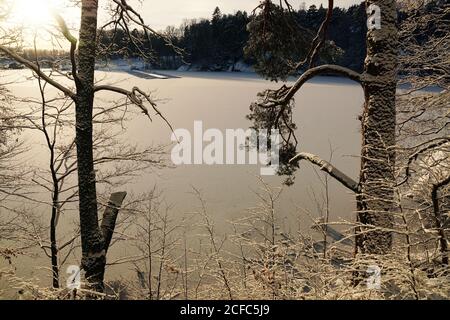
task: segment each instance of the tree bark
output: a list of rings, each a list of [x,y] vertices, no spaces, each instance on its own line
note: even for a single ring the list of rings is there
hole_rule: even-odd
[[[50,229],[51,255],[52,275],[52,282],[53,288],[59,288],[59,274],[58,255],[58,251],[56,233],[56,224],[58,196],[56,195],[58,191],[54,189],[53,204],[51,216]]]
[[[447,219],[443,216],[440,210],[439,199],[439,190],[444,187],[450,183],[450,175],[447,178],[437,184],[433,185],[431,194],[433,209],[435,220],[436,229],[439,235],[439,241],[440,249],[442,257],[441,256],[443,266],[448,266],[449,262],[448,251],[449,251],[448,246],[447,235],[446,237],[445,227],[447,223]]]
[[[79,199],[80,228],[81,234],[82,258],[81,265],[91,289],[97,291],[103,292],[103,281],[106,262],[106,253],[103,240],[98,221],[96,182],[93,157],[93,125],[92,120],[94,96],[94,76],[95,66],[98,0],[82,0],[82,7],[78,54],[78,75],[79,82],[76,95],[76,136],[78,171]]]
[[[357,196],[358,221],[365,226],[362,228],[363,233],[357,236],[357,251],[370,254],[384,254],[390,250],[392,243],[393,210],[395,210],[394,197],[395,180],[394,176],[396,133],[396,97],[397,75],[398,35],[396,23],[397,19],[396,5],[395,0],[366,0],[367,8],[372,4],[378,6],[381,11],[381,29],[369,28],[367,35],[367,54],[363,79],[363,84],[366,100],[362,120],[362,152],[361,159],[360,192]]]

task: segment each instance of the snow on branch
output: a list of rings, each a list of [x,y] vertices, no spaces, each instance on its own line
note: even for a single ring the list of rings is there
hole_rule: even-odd
[[[306,160],[313,164],[317,166],[323,171],[327,173],[338,181],[346,187],[356,193],[360,192],[359,191],[359,184],[351,178],[333,166],[333,165],[326,161],[313,154],[307,153],[300,153],[290,160],[290,162],[297,160]]]
[[[352,80],[362,84],[363,80],[363,75],[348,68],[336,65],[322,65],[309,69],[303,73],[293,86],[289,88],[283,96],[278,100],[270,100],[264,104],[264,107],[274,107],[278,105],[284,105],[288,103],[302,87],[306,82],[317,76],[327,74],[332,74],[344,76]]]
[[[30,69],[46,82],[48,83],[63,93],[70,98],[75,99],[75,93],[68,88],[64,86],[50,77],[42,71],[41,71],[39,66],[26,59],[15,53],[9,49],[4,46],[0,45],[0,52],[2,52],[19,63]]]
[[[162,114],[157,107],[156,103],[152,100],[149,94],[147,94],[137,87],[135,87],[130,91],[122,88],[109,85],[100,85],[94,87],[94,92],[104,91],[108,91],[123,95],[127,97],[133,104],[140,108],[143,113],[152,121],[148,108],[146,107],[144,103],[147,102],[161,119],[166,123],[172,132],[174,131],[172,126],[168,120]]]

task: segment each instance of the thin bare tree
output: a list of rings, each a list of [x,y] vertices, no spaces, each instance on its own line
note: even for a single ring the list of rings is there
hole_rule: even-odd
[[[82,258],[81,266],[85,272],[85,276],[93,290],[103,292],[103,282],[106,263],[106,255],[105,238],[108,238],[108,234],[104,234],[99,224],[98,205],[93,143],[94,116],[93,112],[95,95],[100,92],[106,91],[126,98],[129,103],[135,105],[147,116],[151,119],[150,108],[170,126],[157,108],[155,103],[147,93],[136,87],[129,89],[108,85],[95,85],[94,80],[95,66],[97,57],[98,41],[98,28],[99,6],[97,0],[82,0],[80,3],[81,17],[79,35],[78,39],[72,35],[64,19],[55,11],[54,16],[60,32],[70,45],[70,52],[71,72],[67,76],[74,85],[68,86],[42,71],[35,63],[24,58],[12,49],[5,45],[0,45],[1,52],[34,72],[42,81],[55,88],[63,95],[73,100],[75,107],[75,125],[76,137],[78,188]],[[157,34],[154,30],[147,26],[137,11],[124,0],[112,0],[111,3],[114,7],[114,12],[110,25],[115,25],[128,30],[130,25],[135,25],[143,29],[146,34],[152,33]],[[109,232],[115,227],[111,224]],[[127,33],[131,37],[131,33]]]

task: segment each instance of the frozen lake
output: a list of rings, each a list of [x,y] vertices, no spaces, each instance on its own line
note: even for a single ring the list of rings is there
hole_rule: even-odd
[[[194,121],[201,120],[205,131],[209,128],[226,129],[248,128],[251,124],[245,117],[249,112],[249,104],[255,100],[257,93],[267,88],[275,88],[281,85],[262,80],[253,74],[225,73],[162,72],[174,77],[167,79],[146,79],[125,73],[111,72],[97,72],[97,77],[103,84],[112,83],[130,89],[134,86],[153,91],[153,96],[160,99],[159,108],[175,129],[184,128],[193,131]],[[360,141],[358,116],[362,110],[363,93],[359,85],[341,78],[323,77],[307,83],[296,96],[294,119],[298,127],[299,151],[314,153],[325,159],[330,158],[330,146],[334,149],[333,164],[353,178],[357,178],[359,161]],[[253,192],[259,188],[257,176],[261,167],[252,165],[185,165],[174,168],[143,174],[121,189],[133,193],[150,191],[156,183],[167,202],[173,206],[172,213],[176,218],[196,209],[198,205],[191,192],[193,186],[202,191],[210,213],[214,218],[220,232],[228,232],[224,222],[243,215],[246,209],[257,204],[258,198]],[[311,165],[304,162],[296,174],[296,183],[291,187],[285,187],[278,208],[278,214],[281,220],[285,219],[284,228],[296,230],[300,225],[292,223],[300,217],[301,228],[308,230],[310,223],[301,209],[308,211],[315,217],[319,216],[316,198],[320,198],[323,187]],[[151,123],[143,116],[138,116],[127,124],[125,134],[130,143],[137,143],[142,146],[170,142],[171,131],[158,117]],[[342,218],[350,219],[354,218],[354,197],[343,187],[330,179],[330,196],[331,220]],[[42,148],[45,142],[42,137],[35,135],[26,135],[27,141],[32,147],[30,161],[37,165],[44,164],[47,158]],[[7,86],[14,93],[21,96],[38,96],[37,84],[30,80]],[[32,74],[28,71],[22,70],[3,75],[2,82],[23,78]],[[278,177],[264,177],[266,181],[275,186],[281,186],[282,179]],[[111,254],[119,256],[126,253],[126,248],[118,248]],[[113,98],[102,94],[102,98]],[[43,260],[45,266],[49,260]]]

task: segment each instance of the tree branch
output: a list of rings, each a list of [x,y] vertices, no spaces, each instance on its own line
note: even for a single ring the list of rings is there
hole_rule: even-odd
[[[0,44],[0,52],[4,53],[19,63],[23,64],[25,66],[30,69],[34,72],[45,81],[66,95],[75,100],[76,96],[74,92],[59,83],[51,78],[43,72],[42,72],[38,66],[28,60],[23,58],[9,49]]]
[[[327,173],[338,181],[346,187],[356,193],[360,192],[359,191],[359,184],[351,178],[336,168],[331,164],[315,155],[308,153],[300,153],[290,160],[290,162],[297,160],[306,160],[319,167],[323,171]]]
[[[77,46],[78,40],[71,34],[69,29],[64,19],[55,11],[51,12],[54,16],[54,17],[58,24],[60,30],[64,37],[69,41],[71,45],[70,52],[70,57],[72,68],[72,75],[74,80],[76,84],[77,89],[80,88],[81,84],[77,74],[77,67],[75,54]]]
[[[292,87],[282,87],[283,91],[279,99],[267,99],[262,103],[260,103],[261,107],[270,108],[282,105],[287,105],[290,101],[306,82],[317,76],[325,74],[332,74],[344,76],[352,80],[357,82],[362,85],[364,80],[363,75],[348,68],[336,65],[322,65],[317,67],[311,68],[304,72],[295,83]]]
[[[149,33],[150,33],[162,39],[167,45],[173,49],[176,54],[183,58],[185,50],[175,45],[170,38],[148,26],[145,22],[143,18],[132,6],[128,4],[127,0],[112,0],[118,7],[117,13],[119,13],[119,18],[117,22],[118,24],[120,20],[124,21],[122,27],[124,28],[130,39],[143,56],[149,58],[149,56],[138,47],[133,39],[133,37],[128,28],[128,23],[132,22],[141,27],[142,28],[147,39],[150,43],[150,38]]]
[[[334,4],[334,0],[328,0],[328,7],[327,11],[326,16],[319,29],[316,36],[313,40],[312,45],[309,52],[304,60],[297,64],[295,71],[304,66],[308,61],[308,69],[312,68],[315,61],[322,47],[326,40],[327,31],[333,14]]]
[[[397,186],[401,186],[407,182],[411,176],[411,165],[413,161],[417,160],[419,156],[426,152],[437,148],[450,142],[450,138],[448,137],[445,137],[437,139],[441,141],[429,145],[417,151],[410,156],[409,156],[405,171],[405,176],[404,180],[400,182]]]
[[[334,74],[344,76],[348,78],[361,84],[363,80],[363,76],[359,73],[352,70],[351,69],[336,65],[322,65],[317,67],[311,68],[304,72],[287,93],[285,97],[283,98],[283,102],[286,103],[294,97],[294,96],[306,82],[317,76],[324,74]]]
[[[162,114],[157,107],[155,102],[152,101],[149,95],[144,92],[139,88],[135,87],[130,91],[122,88],[108,85],[100,85],[94,87],[94,92],[104,91],[108,91],[117,93],[125,96],[130,99],[131,102],[140,108],[145,115],[151,120],[152,120],[150,116],[149,112],[147,108],[144,104],[142,97],[150,104],[152,108],[161,119],[165,122],[172,132],[174,131],[173,127],[169,122]]]

